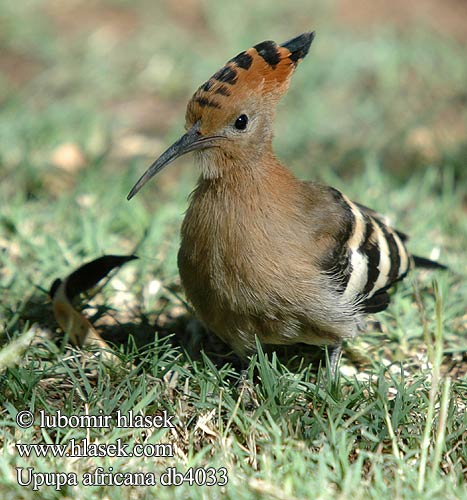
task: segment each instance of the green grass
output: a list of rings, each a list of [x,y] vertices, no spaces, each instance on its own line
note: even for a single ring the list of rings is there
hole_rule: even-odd
[[[435,29],[412,18],[357,26],[342,20],[337,2],[314,2],[312,13],[304,0],[272,7],[270,2],[181,2],[179,8],[147,1],[1,2],[0,101],[0,350],[0,498],[256,498],[464,498],[467,494],[467,315],[466,253],[467,243],[467,132],[465,40],[455,38],[441,15]],[[276,152],[300,177],[319,179],[345,191],[348,196],[388,215],[399,229],[410,234],[409,248],[417,255],[436,255],[453,270],[449,273],[414,272],[393,294],[391,307],[369,324],[368,331],[347,345],[339,381],[331,384],[319,368],[315,349],[258,350],[242,380],[239,360],[189,316],[175,265],[179,229],[197,174],[188,156],[166,170],[129,204],[124,198],[151,160],[182,131],[185,104],[194,90],[234,54],[264,39],[284,40],[312,27],[318,34],[307,59],[301,64],[277,113]],[[141,258],[124,266],[99,293],[83,300],[84,313],[108,341],[115,342],[123,366],[106,366],[98,359],[63,343],[46,293],[54,279],[103,254],[135,252]],[[227,467],[229,482],[224,486],[133,487],[95,486],[41,489],[39,493],[17,484],[15,467],[32,467],[39,472],[74,472],[79,476],[98,467],[124,472],[152,471],[157,479],[168,466],[185,473],[191,467]],[[176,417],[175,429],[40,429],[37,425],[22,431],[14,422],[21,410],[89,414],[144,411],[148,416],[165,410]],[[64,443],[85,438],[102,443],[172,443],[175,457],[20,458],[15,443]],[[66,151],[78,151],[70,165],[65,162]]]

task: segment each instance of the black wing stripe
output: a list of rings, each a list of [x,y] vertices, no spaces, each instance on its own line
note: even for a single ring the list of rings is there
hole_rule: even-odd
[[[367,255],[368,261],[368,272],[366,284],[362,292],[367,296],[373,288],[379,276],[380,251],[375,234],[375,231],[373,219],[367,216],[366,218],[367,222],[365,238],[361,247],[361,252]]]
[[[367,257],[361,250],[362,243],[365,238],[366,232],[366,217],[358,207],[344,195],[342,195],[343,201],[347,204],[348,208],[352,214],[353,222],[352,231],[346,243],[346,252],[349,260],[348,269],[348,280],[344,292],[344,296],[354,298],[359,296],[367,281],[368,269],[368,261]]]
[[[391,263],[389,254],[390,252],[387,240],[382,228],[383,224],[377,218],[372,218],[374,227],[376,244],[379,252],[378,275],[373,287],[368,293],[370,297],[388,285],[388,278],[391,267]]]
[[[362,303],[362,311],[368,313],[375,313],[380,312],[384,310],[388,307],[390,301],[390,297],[386,291],[384,291],[374,295],[374,296],[367,300]]]
[[[345,196],[339,190],[332,188],[328,188],[333,200],[341,209],[342,219],[342,223],[340,231],[335,237],[335,245],[332,252],[323,263],[323,268],[332,275],[337,289],[342,293],[346,290],[353,271],[348,245],[349,240],[354,232],[356,223],[355,217],[351,207]]]
[[[396,242],[400,259],[399,273],[398,279],[402,279],[406,275],[409,270],[410,266],[410,257],[406,248],[403,242],[404,241],[400,236],[399,232],[395,231],[394,238]]]
[[[393,234],[385,225],[380,225],[382,230],[385,238],[388,245],[389,254],[390,268],[388,274],[388,284],[393,282],[397,280],[399,276],[400,261],[399,250]]]

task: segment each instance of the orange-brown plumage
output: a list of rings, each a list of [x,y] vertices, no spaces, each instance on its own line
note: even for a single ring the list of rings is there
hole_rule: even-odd
[[[350,337],[353,320],[343,307],[336,307],[332,321],[322,303],[333,300],[332,292],[318,270],[328,254],[328,247],[334,244],[333,235],[339,231],[340,220],[339,216],[331,223],[322,218],[311,228],[306,216],[321,209],[317,203],[325,196],[317,185],[310,189],[292,176],[271,154],[262,159],[263,165],[251,165],[250,175],[245,175],[245,171],[232,169],[220,179],[203,179],[194,191],[182,228],[182,241],[178,260],[181,277],[187,296],[202,320],[240,354],[251,352],[255,345],[254,333],[264,342],[277,344],[301,342],[334,344],[340,342],[341,330],[347,326]]]
[[[384,310],[389,303],[388,288],[407,274],[412,261],[404,245],[405,236],[386,225],[378,214],[349,200],[337,190],[317,183],[300,181],[279,162],[272,149],[272,124],[277,102],[287,89],[290,78],[298,63],[308,52],[314,33],[305,33],[281,45],[271,42],[263,42],[236,56],[196,91],[187,107],[185,134],[155,161],[130,192],[129,199],[154,175],[180,155],[193,151],[201,172],[182,226],[178,263],[182,282],[188,299],[203,322],[243,356],[255,348],[255,334],[263,343],[284,344],[299,342],[340,346],[343,339],[355,335],[365,313]],[[332,358],[334,369],[338,356]]]

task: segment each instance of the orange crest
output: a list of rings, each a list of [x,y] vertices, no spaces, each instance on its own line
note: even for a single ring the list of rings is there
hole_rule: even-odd
[[[272,41],[264,41],[245,51],[240,53],[232,59],[197,90],[188,104],[187,113],[187,122],[191,125],[197,121],[206,108],[221,109],[228,106],[233,99],[238,102],[252,95],[268,95],[277,99],[287,90],[289,80],[299,61],[306,56],[315,35],[315,32],[306,32],[280,45]]]

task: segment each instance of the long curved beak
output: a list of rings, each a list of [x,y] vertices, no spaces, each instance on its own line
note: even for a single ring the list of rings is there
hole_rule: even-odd
[[[179,157],[189,152],[199,149],[201,149],[212,146],[215,140],[221,138],[221,136],[210,136],[208,137],[202,136],[199,130],[199,124],[197,123],[173,144],[156,160],[152,164],[140,178],[131,190],[127,197],[127,201],[133,198],[144,185],[144,184],[169,164]]]

